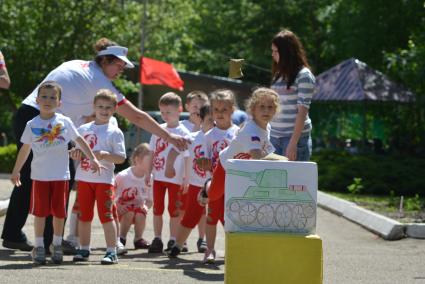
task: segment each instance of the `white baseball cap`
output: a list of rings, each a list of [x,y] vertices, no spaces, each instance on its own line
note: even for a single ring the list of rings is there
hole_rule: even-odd
[[[108,46],[106,49],[102,50],[97,53],[97,56],[110,55],[112,55],[120,59],[126,63],[126,66],[124,67],[130,68],[134,68],[134,65],[127,57],[128,48],[120,46]]]

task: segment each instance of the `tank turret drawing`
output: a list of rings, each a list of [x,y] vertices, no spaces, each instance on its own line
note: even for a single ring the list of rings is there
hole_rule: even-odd
[[[316,221],[316,205],[305,185],[287,185],[287,171],[280,169],[267,169],[257,172],[248,172],[228,169],[225,174],[245,177],[255,184],[248,187],[243,196],[230,198],[226,203],[226,215],[236,225],[244,229],[258,231],[278,231],[298,233],[309,233],[314,230]]]

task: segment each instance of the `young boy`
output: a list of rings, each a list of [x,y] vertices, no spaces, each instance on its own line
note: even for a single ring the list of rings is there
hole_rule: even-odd
[[[208,97],[203,91],[196,90],[189,93],[186,97],[185,110],[190,113],[189,119],[180,121],[190,132],[196,132],[200,130],[201,124],[201,120],[199,112],[202,106],[208,103]]]
[[[117,105],[117,99],[115,95],[112,91],[105,89],[101,89],[96,94],[93,105],[95,116],[95,121],[82,125],[78,130],[93,150],[96,156],[100,161],[104,169],[101,174],[94,174],[89,171],[91,164],[86,158],[82,158],[76,173],[76,180],[78,181],[77,190],[80,211],[78,228],[80,243],[80,247],[73,259],[75,261],[87,261],[90,254],[90,237],[91,223],[93,219],[93,212],[94,204],[96,201],[99,218],[103,226],[107,248],[106,249],[106,255],[101,259],[101,264],[116,264],[118,261],[116,249],[117,241],[117,231],[114,219],[114,212],[113,208],[114,200],[114,172],[115,164],[119,164],[125,161],[126,155],[124,141],[124,136],[121,130],[115,125],[110,120],[116,109]],[[73,158],[81,158],[76,153]]]
[[[69,165],[68,142],[72,140],[76,141],[90,160],[94,172],[100,172],[100,164],[83,138],[79,135],[77,130],[69,118],[55,112],[61,103],[61,87],[53,81],[46,81],[40,85],[36,100],[41,113],[28,122],[21,138],[23,145],[18,154],[11,178],[13,185],[20,186],[20,172],[31,151],[33,152],[33,159],[31,165],[31,179],[33,179],[30,207],[30,213],[34,215],[35,246],[32,253],[34,264],[45,264],[46,260],[43,235],[46,217],[53,214],[53,225],[54,231],[53,242],[52,263],[61,264],[63,260],[62,244],[62,235],[66,213],[66,204],[69,188],[69,182],[70,176]]]
[[[179,209],[182,204],[179,197],[181,188],[183,184],[184,167],[184,163],[182,155],[177,158],[175,164],[176,175],[172,178],[166,178],[165,171],[166,159],[170,150],[172,145],[153,134],[150,141],[150,147],[152,158],[151,172],[154,174],[153,193],[154,232],[155,236],[149,248],[149,253],[158,253],[162,252],[163,244],[161,237],[163,224],[164,200],[166,191],[168,190],[168,210],[170,217],[170,239],[167,245],[167,249],[171,249],[174,244],[179,220]],[[159,101],[159,107],[162,119],[166,122],[161,125],[171,133],[186,137],[190,132],[179,122],[179,118],[182,106],[181,98],[175,93],[170,92],[163,95]],[[150,172],[145,180],[149,183]]]

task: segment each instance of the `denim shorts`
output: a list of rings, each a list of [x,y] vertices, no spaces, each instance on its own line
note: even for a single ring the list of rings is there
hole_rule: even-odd
[[[300,137],[300,138],[297,145],[297,161],[309,161],[311,156],[312,150],[312,140],[310,135],[306,136],[304,136]],[[270,140],[276,150],[275,153],[281,155],[285,155],[287,146],[288,146],[290,139],[290,137],[282,137],[278,138],[276,137],[271,137]]]

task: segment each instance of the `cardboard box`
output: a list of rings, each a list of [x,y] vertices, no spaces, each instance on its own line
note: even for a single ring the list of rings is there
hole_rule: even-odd
[[[226,170],[225,195],[225,232],[251,232],[255,231],[272,232],[283,232],[307,235],[315,233],[316,221],[317,199],[317,163],[308,162],[269,161],[254,160],[229,160],[229,165]]]
[[[236,232],[232,233],[226,233],[225,280],[225,284],[249,284],[264,283],[271,284],[275,283],[284,284],[320,284],[323,280],[323,268],[322,241],[319,236],[315,235],[304,236],[275,233],[245,233]]]

